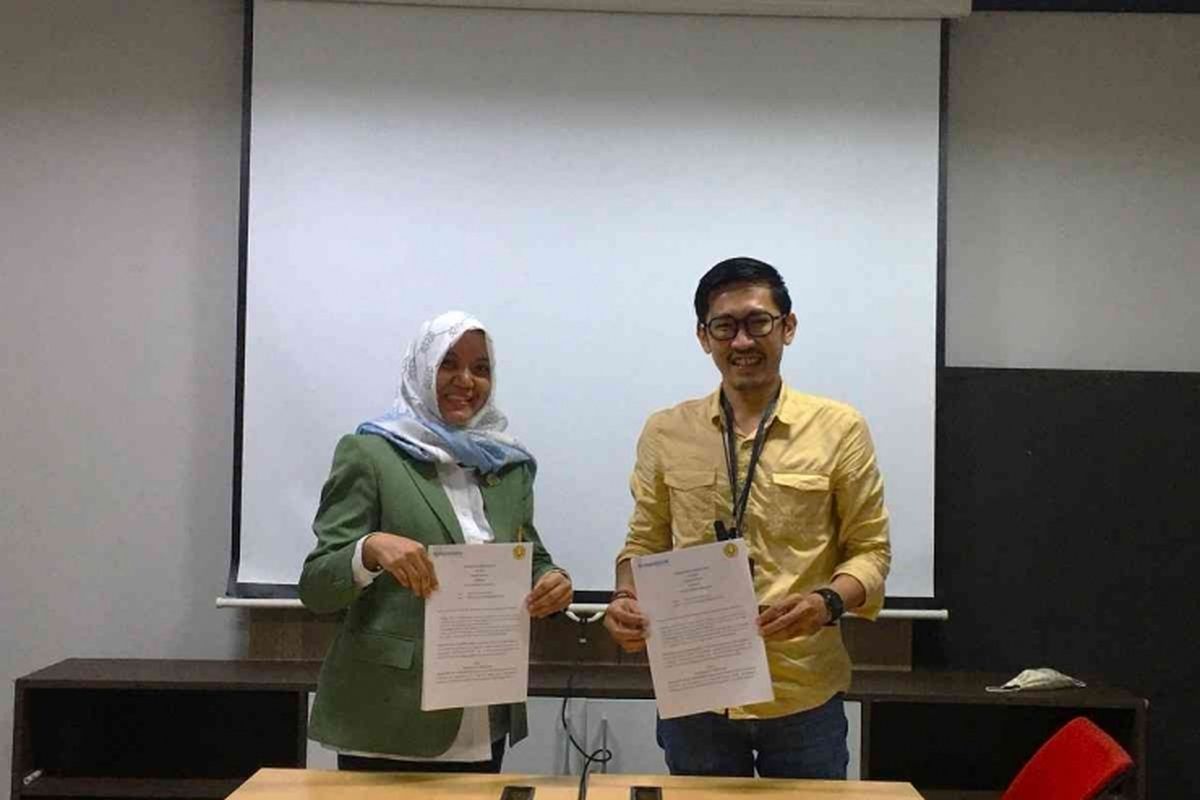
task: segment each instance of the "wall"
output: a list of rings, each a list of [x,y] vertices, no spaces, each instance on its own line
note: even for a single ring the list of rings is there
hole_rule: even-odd
[[[240,617],[212,606],[224,586],[228,557],[235,334],[238,155],[242,21],[239,0],[90,2],[10,0],[0,6],[1,115],[0,249],[0,533],[7,550],[0,564],[0,674],[8,687],[0,703],[0,775],[9,772],[12,678],[67,656],[230,657],[246,652]],[[1034,242],[997,273],[988,261],[963,259],[965,225],[984,231],[983,220],[963,216],[971,200],[995,191],[995,169],[1014,162],[974,146],[988,117],[964,118],[963,97],[973,96],[977,107],[1000,102],[1001,77],[1024,61],[1025,37],[1074,40],[1083,26],[1095,36],[1084,55],[1099,62],[1130,50],[1159,58],[1163,48],[1200,42],[1200,17],[1177,16],[1162,24],[1130,17],[977,15],[952,28],[947,345],[953,363],[1009,364],[1005,342],[1024,324],[1020,304],[1006,311],[1000,327],[990,300],[971,286],[981,280],[998,304],[1039,274],[1018,267],[1038,262]],[[1138,676],[1152,699],[1152,782],[1156,797],[1187,796],[1189,758],[1196,750],[1194,722],[1181,713],[1197,663],[1171,643],[1190,634],[1166,624],[1187,609],[1149,597],[1141,607],[1107,606],[1114,616],[1071,640],[1076,653],[1096,652],[1089,665],[1113,664]],[[926,666],[1002,668],[1026,660],[988,632],[1004,630],[1015,614],[1003,594],[980,598],[970,588],[982,574],[992,583],[1016,585],[1024,576],[1001,564],[971,560],[969,551],[961,569],[938,576],[946,591],[961,595],[950,624],[924,626],[915,655]],[[1096,224],[1071,231],[1072,239],[1124,223],[1138,233],[1148,219],[1182,219],[1182,235],[1195,228],[1195,205],[1167,206],[1178,170],[1195,169],[1194,158],[1143,188],[1135,208],[1124,209],[1098,188],[1076,198]],[[1090,293],[1099,281],[1115,306],[1126,300],[1125,289],[1088,273],[1088,258],[1070,260],[1070,251],[1055,256]],[[1146,561],[1126,565],[1139,586],[1153,586],[1151,568],[1172,554],[1150,539]],[[1167,127],[1148,141],[1176,146],[1196,128]],[[1069,623],[1074,599],[1037,586]],[[1185,90],[1197,81],[1195,57],[1172,73]],[[1062,143],[1085,139],[1100,124],[1072,127]],[[1054,630],[1039,633],[1041,652],[1053,654]],[[1146,259],[1145,267],[1173,271],[1170,259]],[[1080,162],[1095,172],[1109,163],[1097,156]],[[1053,346],[1062,341],[1051,327],[1038,337]],[[1188,110],[1162,109],[1160,126]],[[1186,342],[1200,341],[1200,331],[1188,327]],[[1138,316],[1154,327],[1154,307]],[[1158,587],[1182,594],[1185,582]]]
[[[952,618],[945,625],[916,627],[913,658],[917,666],[1007,672],[1044,665],[1127,688],[1149,699],[1149,789],[1155,798],[1200,796],[1191,762],[1200,743],[1195,677],[1200,666],[1200,644],[1179,625],[1179,612],[1195,604],[1194,576],[1200,568],[1195,492],[1200,433],[1200,320],[1200,230],[1195,191],[1200,181],[1200,15],[978,14],[951,26],[947,169],[946,368],[939,383],[936,584]]]
[[[1196,196],[1200,175],[1200,15],[990,13],[951,23],[946,296],[946,363],[951,366],[1200,371],[1200,227]]]
[[[227,574],[234,386],[242,12],[240,0],[117,0],[85,3],[68,0],[8,0],[0,5],[0,99],[0,242],[0,533],[5,548],[0,564],[0,680],[0,782],[7,794],[11,752],[12,679],[68,656],[231,657],[242,651],[238,614],[213,608]]]

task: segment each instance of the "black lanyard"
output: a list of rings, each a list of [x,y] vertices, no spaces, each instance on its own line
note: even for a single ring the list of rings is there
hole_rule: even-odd
[[[738,491],[738,463],[736,434],[734,428],[734,415],[731,406],[722,388],[720,395],[720,401],[725,430],[724,444],[727,470],[733,505],[733,515],[734,529],[726,534],[730,538],[744,535],[743,522],[754,474],[763,446],[771,417],[778,401],[778,392],[765,409],[758,425],[751,451],[745,485]],[[723,530],[724,525],[717,527],[718,534]]]

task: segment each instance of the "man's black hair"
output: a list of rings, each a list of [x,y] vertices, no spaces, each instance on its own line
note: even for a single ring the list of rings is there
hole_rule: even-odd
[[[715,291],[728,285],[738,283],[749,283],[765,285],[770,288],[773,299],[781,314],[786,315],[791,312],[792,303],[784,280],[774,267],[762,261],[748,257],[736,257],[721,261],[711,268],[700,280],[694,296],[694,306],[698,323],[702,324],[707,321],[711,295]]]

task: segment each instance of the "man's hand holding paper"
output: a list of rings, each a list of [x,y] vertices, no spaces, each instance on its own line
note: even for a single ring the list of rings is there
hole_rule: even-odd
[[[774,699],[764,645],[756,622],[758,613],[744,540],[730,540],[632,559],[632,570],[637,591],[637,604],[647,623],[648,633],[645,637],[660,716],[666,719],[729,706],[739,706]],[[631,608],[622,612],[633,623]]]

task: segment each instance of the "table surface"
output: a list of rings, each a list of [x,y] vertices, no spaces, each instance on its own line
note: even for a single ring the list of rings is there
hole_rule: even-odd
[[[351,797],[355,800],[401,800],[433,797],[466,800],[496,800],[505,785],[527,785],[535,787],[535,800],[576,800],[578,789],[578,776],[480,775],[416,773],[372,773],[268,768],[260,770],[230,796],[229,800],[338,800]],[[587,797],[591,800],[628,800],[632,785],[662,786],[664,800],[715,800],[737,796],[772,800],[786,798],[796,800],[920,800],[920,795],[907,783],[859,781],[824,781],[597,774],[589,778]]]

